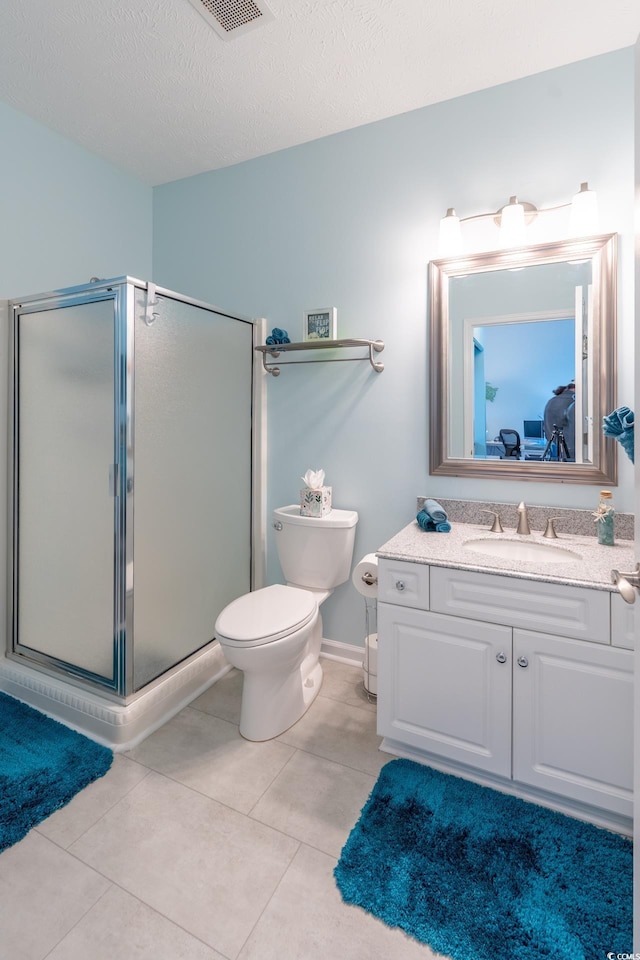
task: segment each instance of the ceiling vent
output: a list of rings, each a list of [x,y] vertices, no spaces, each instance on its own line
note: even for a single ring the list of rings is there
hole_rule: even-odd
[[[231,40],[275,18],[264,0],[189,0],[193,7],[198,11],[221,38],[225,40]]]

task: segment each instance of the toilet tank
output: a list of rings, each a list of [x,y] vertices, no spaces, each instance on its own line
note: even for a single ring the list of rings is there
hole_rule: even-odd
[[[356,525],[359,517],[356,511],[333,509],[325,516],[320,518],[301,516],[299,504],[276,508],[273,512],[273,524],[280,563],[287,583],[317,590],[331,589],[346,581],[350,577]]]

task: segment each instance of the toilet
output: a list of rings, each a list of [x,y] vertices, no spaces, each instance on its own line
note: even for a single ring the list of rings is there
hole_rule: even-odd
[[[349,579],[358,515],[356,511],[334,509],[322,518],[301,516],[299,504],[274,509],[273,519],[278,555],[286,582],[262,588],[240,597],[223,609],[216,621],[215,632],[228,662],[244,673],[240,726],[241,735],[251,741],[269,740],[281,734],[303,716],[319,692],[323,675],[319,657],[322,640],[322,623],[319,607],[335,588]]]

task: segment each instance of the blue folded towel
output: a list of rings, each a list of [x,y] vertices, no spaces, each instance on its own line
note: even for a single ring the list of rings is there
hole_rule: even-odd
[[[613,437],[620,443],[632,462],[634,462],[634,413],[626,406],[621,406],[608,415],[603,418],[603,435]]]
[[[417,522],[422,529],[427,532],[435,532],[448,533],[451,529],[451,525],[447,520],[435,522],[430,515],[425,510],[421,510],[416,517]]]
[[[280,328],[273,328],[271,334],[275,342],[283,344],[285,343],[289,343],[290,341],[287,331]]]
[[[422,510],[427,513],[434,522],[444,522],[448,520],[448,516],[441,504],[434,500],[427,498],[423,505]]]
[[[273,346],[280,344],[291,343],[287,331],[280,328],[273,328],[271,334],[266,337],[266,345]]]

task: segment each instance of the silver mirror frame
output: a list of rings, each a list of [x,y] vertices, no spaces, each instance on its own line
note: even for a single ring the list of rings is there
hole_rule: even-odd
[[[547,461],[490,460],[455,458],[448,455],[448,437],[450,382],[449,343],[449,281],[465,274],[526,267],[569,260],[590,259],[592,263],[592,283],[594,338],[592,348],[594,407],[601,417],[615,409],[617,389],[617,234],[607,234],[503,251],[496,251],[433,261],[429,264],[430,350],[430,410],[429,471],[431,475],[474,477],[492,479],[615,485],[617,481],[617,446],[614,439],[603,437],[601,429],[594,428],[593,463],[555,463]]]

